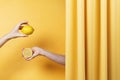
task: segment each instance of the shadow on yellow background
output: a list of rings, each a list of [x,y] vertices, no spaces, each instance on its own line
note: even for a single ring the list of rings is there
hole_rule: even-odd
[[[30,25],[34,27],[35,31],[33,34],[28,37],[24,38],[15,39],[8,42],[1,48],[0,49],[0,80],[65,80],[65,70],[64,66],[58,64],[51,61],[44,57],[40,56],[30,61],[27,61],[23,59],[21,51],[22,48],[29,47],[38,46],[52,52],[59,53],[64,55],[65,49],[65,1],[63,0],[0,0],[0,37],[1,37],[6,34],[19,22],[23,20],[28,20]]]

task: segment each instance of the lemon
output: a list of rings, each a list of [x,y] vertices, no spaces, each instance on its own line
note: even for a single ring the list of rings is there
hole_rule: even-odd
[[[24,25],[22,29],[21,28],[21,32],[27,35],[29,35],[33,33],[34,32],[34,28],[33,30],[32,26]]]
[[[32,52],[31,48],[26,48],[23,50],[23,54],[24,58],[27,58],[32,56]]]

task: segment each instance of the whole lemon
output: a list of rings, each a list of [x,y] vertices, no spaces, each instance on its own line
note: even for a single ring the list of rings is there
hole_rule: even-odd
[[[22,27],[21,32],[28,35],[32,34],[34,31],[33,27],[31,26],[26,25]]]

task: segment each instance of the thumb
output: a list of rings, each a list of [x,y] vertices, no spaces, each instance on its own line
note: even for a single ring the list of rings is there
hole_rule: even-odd
[[[30,60],[36,57],[38,54],[36,52],[34,53],[33,54],[31,57],[27,58],[27,60]]]
[[[20,34],[17,36],[24,37],[28,37],[28,35],[24,34]]]

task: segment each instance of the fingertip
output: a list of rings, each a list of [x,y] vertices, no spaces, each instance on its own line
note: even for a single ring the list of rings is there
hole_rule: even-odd
[[[22,30],[23,26],[21,25],[19,28],[19,30]]]
[[[19,23],[21,24],[20,25],[24,24],[28,24],[28,21],[23,21]]]
[[[33,58],[26,58],[27,61],[29,61]]]
[[[23,37],[28,37],[28,35],[24,35]]]
[[[24,21],[21,22],[23,23],[28,23],[28,20],[24,20]]]
[[[21,34],[21,37],[27,37],[29,36],[25,34]]]
[[[24,59],[28,61],[30,60],[28,59]]]
[[[28,37],[30,35],[25,35],[25,37]]]
[[[22,52],[24,49],[25,48],[22,48]]]

